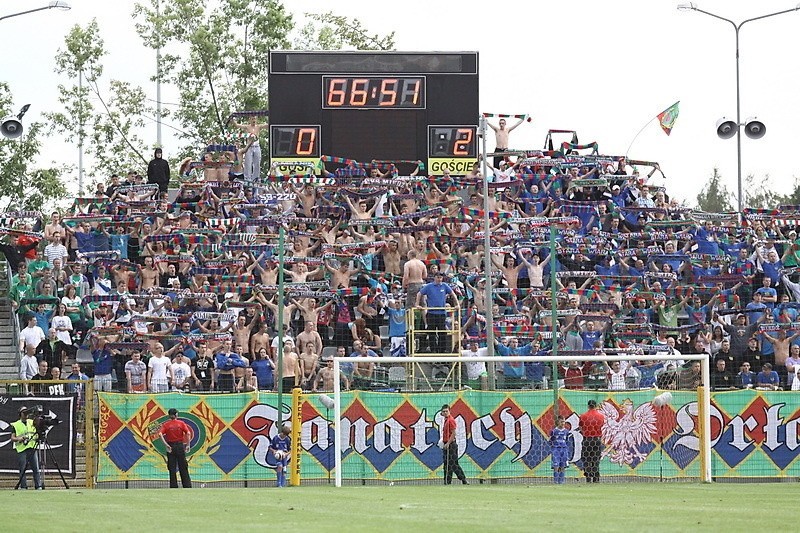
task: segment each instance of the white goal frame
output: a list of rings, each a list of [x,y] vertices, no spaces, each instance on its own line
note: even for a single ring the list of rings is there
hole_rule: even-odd
[[[702,482],[711,482],[710,395],[710,354],[694,354],[670,355],[664,353],[650,354],[637,354],[630,352],[615,352],[615,355],[607,354],[572,356],[566,355],[530,356],[482,356],[472,357],[450,356],[422,356],[400,357],[381,356],[377,357],[333,357],[334,385],[334,455],[335,487],[342,487],[341,386],[341,363],[357,363],[361,362],[374,363],[384,362],[393,364],[489,362],[501,363],[516,362],[559,362],[567,360],[606,362],[635,360],[644,361],[684,360],[701,362],[703,387],[701,417],[702,438],[701,443],[701,452],[706,458],[701,474]]]

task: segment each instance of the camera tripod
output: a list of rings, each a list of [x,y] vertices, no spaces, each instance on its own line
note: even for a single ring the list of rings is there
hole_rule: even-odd
[[[51,452],[50,456],[55,467],[66,490],[70,488],[57,461],[47,438],[46,433],[40,433],[36,453],[38,454],[40,478],[43,490],[45,486],[44,472],[47,464],[47,452]],[[19,488],[27,473],[30,461],[26,456],[26,462],[14,490]]]

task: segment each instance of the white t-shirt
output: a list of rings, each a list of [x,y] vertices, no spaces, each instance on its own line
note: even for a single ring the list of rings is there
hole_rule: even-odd
[[[485,362],[466,362],[467,376],[468,380],[474,380],[479,379],[481,375],[486,374],[487,370]],[[462,350],[462,357],[480,357],[487,356],[488,353],[487,348],[483,347],[474,352],[470,350]]]
[[[30,327],[26,327],[20,331],[20,336],[24,341],[25,345],[35,348],[44,340],[47,339],[43,331],[39,326]]]
[[[171,366],[171,361],[166,356],[156,357],[155,356],[150,358],[148,364],[148,368],[151,369],[151,378],[154,383],[167,383],[168,374],[167,369]]]
[[[191,369],[188,364],[184,362],[178,363],[172,363],[171,366],[174,378],[174,382],[173,384],[176,389],[182,388],[186,381],[191,375]]]
[[[72,328],[71,319],[67,315],[63,316],[53,316],[51,323],[52,328],[56,329],[56,337],[66,345],[71,345],[72,343],[70,332]],[[64,331],[60,331],[56,328],[67,328],[68,330]]]

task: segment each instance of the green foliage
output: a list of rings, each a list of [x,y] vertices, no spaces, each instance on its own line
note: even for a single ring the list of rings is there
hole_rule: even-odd
[[[785,196],[780,194],[775,191],[769,175],[765,175],[764,178],[756,183],[756,179],[753,175],[749,175],[744,178],[743,189],[744,201],[742,206],[754,208],[775,208],[782,203],[786,203],[784,200]]]
[[[129,83],[113,80],[109,82],[109,96],[107,101],[103,96],[100,86],[103,70],[102,59],[106,53],[97,22],[94,18],[86,27],[73,26],[65,38],[65,45],[56,55],[56,72],[66,77],[74,83],[70,86],[59,84],[59,102],[63,108],[46,115],[52,123],[54,131],[65,136],[68,141],[83,144],[87,155],[91,156],[88,175],[104,180],[113,173],[124,171],[132,167],[140,167],[147,162],[142,153],[147,145],[134,133],[145,125],[143,115],[152,112],[142,89]],[[91,95],[100,102],[101,110],[93,104]]]
[[[32,163],[40,155],[44,124],[35,122],[25,124],[23,136],[13,140],[0,137],[0,210],[40,210],[45,207],[51,207],[54,202],[67,196],[67,192],[62,179],[63,167],[35,168]],[[12,110],[11,92],[7,84],[0,82],[0,116],[10,115]]]
[[[335,15],[331,11],[323,14],[305,13],[311,21],[300,30],[301,38],[297,43],[299,49],[314,50],[337,50],[344,49],[367,50],[394,50],[394,32],[382,37],[377,34],[369,35],[367,30],[359,20]]]
[[[733,210],[730,200],[732,196],[724,184],[717,168],[714,168],[712,176],[706,183],[702,190],[697,196],[697,203],[700,210],[707,212],[728,212]]]
[[[164,81],[175,83],[180,93],[180,105],[174,116],[189,134],[183,136],[191,141],[205,142],[226,132],[226,118],[234,111],[248,109],[265,109],[267,105],[268,52],[272,49],[288,48],[289,42],[286,37],[293,26],[291,17],[279,2],[273,1],[226,0],[211,7],[198,0],[151,0],[147,5],[137,4],[134,10],[137,31],[145,44],[153,48],[162,47],[162,65],[157,74]]]
[[[205,143],[226,133],[228,116],[234,111],[266,109],[268,105],[267,85],[269,51],[283,49],[355,49],[388,50],[394,46],[393,34],[384,37],[369,34],[360,22],[328,13],[321,15],[306,15],[313,21],[300,30],[298,38],[292,38],[296,23],[278,0],[222,0],[212,3],[199,0],[149,0],[134,6],[136,29],[146,46],[156,49],[161,48],[161,63],[155,76],[178,87],[181,103],[173,115],[184,132],[181,137],[192,145]],[[191,153],[190,147],[184,147],[184,153]]]

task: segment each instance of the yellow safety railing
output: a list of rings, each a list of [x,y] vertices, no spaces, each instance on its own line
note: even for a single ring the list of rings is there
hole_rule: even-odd
[[[414,307],[406,314],[408,338],[407,355],[411,357],[423,355],[428,356],[460,356],[461,328],[461,309],[457,307]],[[428,390],[436,390],[436,384],[439,390],[443,390],[449,386],[455,389],[461,388],[461,363],[449,364],[446,376],[442,379],[437,377],[437,365],[423,365],[412,362],[410,374],[412,390],[418,390],[421,383]],[[432,315],[444,315],[444,324],[439,328],[432,326]]]

